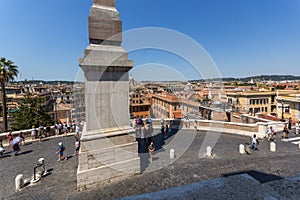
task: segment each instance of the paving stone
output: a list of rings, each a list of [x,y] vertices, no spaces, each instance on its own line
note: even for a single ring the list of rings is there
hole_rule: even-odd
[[[183,155],[170,164],[165,167],[155,171],[148,171],[129,179],[124,180],[94,189],[82,192],[76,191],[77,158],[71,158],[66,161],[56,162],[57,156],[55,153],[57,147],[57,143],[61,141],[66,145],[66,155],[72,155],[74,148],[74,137],[62,138],[55,138],[41,143],[37,142],[21,147],[22,151],[27,153],[16,157],[9,153],[11,156],[0,160],[1,171],[0,172],[0,199],[108,199],[119,198],[134,195],[150,193],[190,184],[197,184],[198,182],[243,174],[247,174],[256,179],[256,183],[269,190],[273,191],[272,194],[277,194],[276,198],[292,199],[300,195],[295,188],[299,188],[299,179],[287,180],[282,178],[293,176],[300,174],[299,162],[300,164],[300,151],[295,144],[285,142],[281,142],[279,137],[277,140],[277,152],[270,152],[269,147],[269,142],[261,140],[257,151],[251,152],[251,155],[241,155],[238,151],[239,145],[251,142],[249,138],[234,135],[222,134],[213,148],[214,158],[199,158],[199,151],[205,137],[205,132],[199,132],[194,139],[191,145]],[[35,185],[25,187],[21,192],[15,193],[14,189],[14,179],[18,174],[22,173],[25,179],[31,177],[33,173],[33,168],[37,161],[40,157],[44,157],[47,170],[52,168],[51,175],[44,178]],[[229,188],[225,186],[219,185],[219,193],[215,193],[205,190],[198,192],[193,190],[187,193],[191,197],[198,199],[207,195],[213,199],[224,197],[228,197],[251,198],[251,192],[246,185],[236,189],[241,184],[237,184],[234,188]],[[163,154],[165,145],[172,144],[174,136],[167,139],[159,152],[154,153],[153,163],[145,163],[145,169],[149,169],[159,161],[159,153]],[[177,133],[182,135],[193,134],[193,131],[184,130]],[[264,194],[267,198],[267,193],[260,192],[257,197]],[[229,179],[227,184],[232,184],[234,179]],[[158,140],[153,140],[158,145]],[[11,151],[7,147],[6,152]],[[169,151],[167,151],[168,158],[169,160]]]

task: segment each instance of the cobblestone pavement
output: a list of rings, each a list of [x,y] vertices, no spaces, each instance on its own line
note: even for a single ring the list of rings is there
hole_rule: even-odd
[[[0,196],[5,199],[110,199],[133,195],[148,193],[211,179],[232,175],[246,173],[252,176],[261,183],[266,183],[286,177],[289,177],[300,173],[300,150],[297,145],[287,142],[283,142],[277,137],[277,151],[271,153],[269,149],[270,144],[267,140],[260,141],[259,150],[251,153],[250,155],[239,155],[238,150],[239,144],[243,144],[249,142],[249,138],[234,135],[222,134],[219,139],[213,150],[214,157],[210,158],[204,157],[199,159],[199,151],[205,136],[205,132],[198,132],[191,145],[185,153],[180,158],[169,165],[159,170],[153,171],[146,171],[162,159],[159,156],[160,152],[154,155],[153,163],[148,163],[143,174],[115,183],[106,186],[83,192],[76,192],[76,181],[77,159],[73,157],[66,161],[56,162],[57,158],[55,154],[58,141],[63,141],[67,148],[67,155],[71,155],[74,148],[74,137],[52,139],[48,141],[40,143],[37,142],[22,148],[22,151],[29,152],[17,157],[11,156],[0,160],[1,171],[0,173],[1,183]],[[24,174],[25,178],[31,176],[36,160],[43,156],[46,160],[46,165],[47,169],[53,169],[52,174],[44,178],[37,184],[33,186],[28,186],[18,193],[14,192],[14,178],[20,173]],[[182,130],[176,134],[184,136],[196,133],[188,130]],[[172,144],[173,136],[165,141],[166,145],[161,147],[162,151],[167,144]],[[154,140],[155,143],[159,142]]]
[[[5,157],[0,160],[0,169],[1,167],[0,176],[0,199],[14,199],[18,198],[27,199],[48,199],[56,196],[57,190],[61,190],[58,194],[65,199],[69,193],[73,193],[76,188],[77,157],[72,157],[74,150],[74,146],[75,140],[73,135],[66,138],[61,137],[57,138],[46,139],[41,142],[37,141],[21,146],[20,155],[16,156],[11,151],[11,147],[5,147],[6,151]],[[17,193],[15,191],[15,177],[19,174],[23,174],[25,179],[31,179],[33,175],[33,170],[39,158],[44,158],[46,169],[51,172],[49,175],[43,178],[37,183],[34,185],[30,185],[26,187],[21,191]],[[69,157],[69,160],[57,162],[57,156],[55,153],[58,147],[58,142],[63,142],[66,148],[65,156]]]

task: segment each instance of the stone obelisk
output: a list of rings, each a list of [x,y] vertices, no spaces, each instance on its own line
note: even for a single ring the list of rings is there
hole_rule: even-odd
[[[89,23],[89,45],[84,52],[83,58],[79,59],[79,65],[84,72],[85,81],[86,124],[81,139],[81,147],[79,155],[79,164],[77,174],[77,190],[83,190],[107,183],[140,173],[140,160],[138,156],[137,144],[135,140],[135,131],[129,124],[129,77],[128,72],[133,66],[133,62],[128,59],[128,53],[121,47],[122,37],[122,24],[115,4],[115,0],[95,0],[90,10]]]

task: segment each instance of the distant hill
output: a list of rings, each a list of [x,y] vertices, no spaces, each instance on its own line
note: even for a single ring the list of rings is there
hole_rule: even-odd
[[[45,84],[56,85],[59,83],[60,84],[67,84],[72,85],[76,83],[80,83],[79,82],[69,81],[59,80],[55,81],[51,81],[35,80],[27,80],[25,81],[17,81],[14,83],[18,83],[33,84],[37,84],[41,83]]]
[[[252,80],[255,82],[272,81],[287,81],[296,80],[300,80],[300,76],[286,75],[261,75],[259,76],[253,76],[242,78],[232,78],[234,77],[225,78],[219,79],[221,78],[212,79],[208,79],[205,81],[220,81],[220,80],[224,82],[240,81],[241,82],[248,82]],[[204,81],[202,80],[196,80],[199,81]]]

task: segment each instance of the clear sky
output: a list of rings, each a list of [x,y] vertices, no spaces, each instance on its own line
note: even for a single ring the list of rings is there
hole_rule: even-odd
[[[300,75],[300,0],[187,0],[183,1],[165,0],[117,0],[117,7],[121,16],[124,31],[146,27],[160,27],[174,30],[194,40],[205,49],[216,65],[222,77],[244,77],[253,75],[272,74],[283,74]],[[0,56],[13,60],[18,67],[20,72],[18,80],[31,79],[56,80],[74,80],[79,69],[78,64],[78,58],[82,57],[84,50],[88,44],[87,19],[92,0],[0,0],[0,22],[1,26],[0,37]],[[177,73],[178,78],[188,79],[203,78],[191,70],[191,64],[173,52],[166,52],[159,49],[145,49],[137,51],[132,51],[129,55],[135,62],[135,67],[132,72],[137,79],[156,79],[160,80],[171,79],[168,75]],[[172,44],[177,42],[171,39],[167,42]],[[198,54],[191,49],[189,53],[195,53],[194,58]]]

